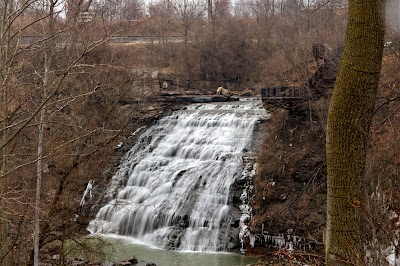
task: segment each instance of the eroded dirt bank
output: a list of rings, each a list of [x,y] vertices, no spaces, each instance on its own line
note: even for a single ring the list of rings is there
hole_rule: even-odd
[[[324,150],[325,140],[325,132],[320,124],[310,120],[308,111],[304,110],[290,111],[272,107],[272,118],[266,123],[265,138],[262,150],[258,158],[258,170],[254,180],[255,191],[253,205],[254,215],[250,223],[251,229],[259,239],[256,243],[261,246],[274,250],[280,247],[275,237],[285,235],[302,237],[296,248],[317,251],[322,248],[322,233],[325,222],[326,177],[325,154]]]

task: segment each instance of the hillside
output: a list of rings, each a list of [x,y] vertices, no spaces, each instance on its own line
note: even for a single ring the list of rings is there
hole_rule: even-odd
[[[316,261],[323,253],[323,232],[325,227],[326,203],[325,125],[330,95],[332,91],[334,82],[329,78],[325,81],[317,74],[309,80],[315,81],[314,77],[318,77],[318,91],[324,90],[322,96],[294,109],[288,110],[268,105],[265,107],[272,112],[272,117],[266,125],[264,145],[258,159],[258,170],[254,181],[255,191],[253,207],[254,215],[250,223],[252,231],[256,234],[256,247],[252,252],[258,254],[271,254],[282,249],[273,236],[296,236],[302,239],[294,245],[299,249],[298,258],[305,254],[314,254]],[[381,240],[383,244],[392,241],[394,236],[387,235],[386,230],[397,230],[398,226],[398,197],[391,193],[392,189],[398,186],[398,153],[397,149],[398,129],[397,117],[398,113],[398,79],[397,70],[399,61],[396,52],[385,55],[381,80],[372,129],[372,137],[369,145],[367,176],[365,186],[371,196],[365,206],[365,213],[368,217],[370,230]],[[371,249],[378,252],[380,246],[371,246]],[[378,254],[376,259],[384,259]],[[382,208],[387,210],[382,212]]]

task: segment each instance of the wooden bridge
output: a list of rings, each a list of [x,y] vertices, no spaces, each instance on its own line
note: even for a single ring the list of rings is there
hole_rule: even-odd
[[[262,101],[268,103],[281,106],[287,108],[293,107],[299,103],[304,101],[307,97],[307,92],[305,87],[301,87],[279,86],[273,87],[267,87],[261,89],[261,93]]]

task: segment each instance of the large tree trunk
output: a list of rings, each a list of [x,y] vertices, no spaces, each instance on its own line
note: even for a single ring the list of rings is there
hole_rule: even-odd
[[[344,52],[329,111],[327,130],[327,162],[328,174],[327,225],[325,236],[326,265],[364,265],[365,255],[365,214],[362,209],[365,199],[364,178],[365,174],[366,152],[373,109],[380,75],[384,37],[384,16],[385,0],[349,0],[349,15]]]

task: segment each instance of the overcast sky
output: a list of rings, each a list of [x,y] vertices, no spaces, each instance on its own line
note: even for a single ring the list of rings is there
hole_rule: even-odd
[[[400,0],[387,0],[387,20],[388,28],[397,32],[398,33],[400,33],[400,6],[399,4]]]

